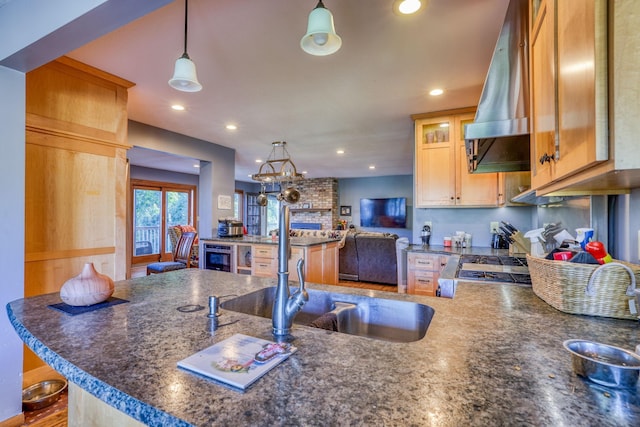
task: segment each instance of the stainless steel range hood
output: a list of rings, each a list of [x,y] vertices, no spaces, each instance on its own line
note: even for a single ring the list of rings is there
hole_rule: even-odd
[[[501,32],[495,48],[475,117],[474,123],[465,126],[465,140],[470,173],[523,171],[530,170],[529,113],[528,42],[528,27],[527,14],[528,0],[511,0],[505,18]]]

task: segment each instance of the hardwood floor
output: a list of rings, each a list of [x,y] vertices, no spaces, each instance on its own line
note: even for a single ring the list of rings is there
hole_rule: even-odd
[[[393,292],[397,292],[397,287],[392,285],[387,285],[376,283],[359,282],[349,281],[339,281],[339,285],[341,286],[380,291]],[[136,265],[131,267],[131,278],[142,277],[146,275],[146,267],[143,265]]]

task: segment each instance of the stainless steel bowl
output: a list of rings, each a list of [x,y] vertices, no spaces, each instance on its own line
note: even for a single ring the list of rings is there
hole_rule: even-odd
[[[574,339],[565,341],[563,345],[572,355],[572,365],[575,373],[596,383],[610,387],[632,388],[636,386],[640,370],[640,355],[624,349],[608,345],[585,340]]]
[[[62,393],[67,388],[67,383],[65,380],[55,379],[38,382],[22,390],[22,401],[24,410],[31,411],[44,408],[51,405],[57,401]]]

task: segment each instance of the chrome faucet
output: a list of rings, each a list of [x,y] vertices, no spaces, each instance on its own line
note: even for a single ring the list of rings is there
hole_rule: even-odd
[[[297,264],[298,275],[300,282],[299,289],[290,295],[288,280],[289,276],[288,267],[288,262],[290,255],[289,220],[289,206],[283,205],[281,211],[279,225],[278,256],[279,267],[278,268],[278,281],[272,315],[273,335],[280,337],[289,335],[295,315],[300,311],[309,298],[305,288],[303,266],[304,268],[304,259],[300,259]]]

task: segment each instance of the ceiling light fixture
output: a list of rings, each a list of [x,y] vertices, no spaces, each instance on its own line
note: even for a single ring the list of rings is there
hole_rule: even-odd
[[[403,14],[412,14],[416,12],[420,9],[421,5],[421,1],[419,0],[402,0],[398,5],[398,11]]]
[[[437,88],[430,91],[429,94],[432,96],[438,96],[443,94],[445,90]]]
[[[177,104],[175,104],[171,106],[172,109],[176,111],[184,111],[185,109],[185,107],[181,105]]]
[[[302,38],[300,44],[302,49],[309,54],[316,56],[324,56],[332,54],[339,50],[342,42],[340,37],[336,33],[332,15],[330,11],[324,7],[322,0],[319,0],[315,9],[309,14],[307,32]]]
[[[346,152],[343,150],[337,150],[336,153],[340,155],[344,154]]]
[[[228,124],[227,126],[226,124],[226,129],[229,130],[237,130],[237,126],[233,124]]]
[[[292,161],[286,147],[286,141],[278,141],[272,143],[272,150],[267,159],[259,168],[258,174],[252,174],[252,179],[260,182],[264,184],[287,183],[291,183],[304,178],[301,174],[297,172],[295,165]]]
[[[252,175],[252,179],[261,183],[261,191],[257,198],[257,203],[261,206],[267,206],[267,197],[265,193],[265,188],[268,183],[273,186],[280,184],[280,192],[277,197],[277,201],[284,201],[288,203],[296,203],[300,197],[299,191],[295,189],[294,185],[296,181],[303,179],[303,175],[297,172],[295,165],[292,161],[286,147],[286,141],[272,142],[272,150],[267,159],[260,167],[257,174]]]
[[[181,57],[176,60],[173,77],[169,80],[168,84],[175,89],[186,92],[196,92],[202,90],[202,85],[198,82],[195,65],[191,60],[187,52],[187,35],[188,29],[187,25],[188,21],[188,0],[185,0],[185,15],[184,38],[184,51]]]

